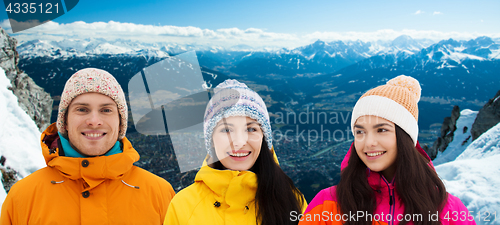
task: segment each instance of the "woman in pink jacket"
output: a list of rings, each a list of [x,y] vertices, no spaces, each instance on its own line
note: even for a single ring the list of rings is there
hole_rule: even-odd
[[[379,86],[366,92],[358,101],[353,110],[351,124],[354,137],[354,141],[342,164],[341,178],[338,185],[322,190],[311,202],[301,220],[301,224],[385,224],[391,225],[418,224],[475,224],[473,216],[458,198],[446,192],[445,186],[438,176],[429,157],[422,149],[417,142],[418,132],[418,108],[417,104],[420,98],[421,87],[418,81],[413,78],[402,75],[388,81],[385,85]]]

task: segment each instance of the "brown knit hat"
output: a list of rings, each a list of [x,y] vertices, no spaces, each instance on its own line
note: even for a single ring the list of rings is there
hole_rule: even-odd
[[[121,140],[125,135],[127,128],[128,110],[124,93],[120,85],[112,75],[106,71],[99,69],[91,68],[87,68],[78,71],[69,78],[65,85],[61,98],[57,120],[57,127],[59,132],[63,135],[67,136],[67,126],[65,118],[66,111],[73,99],[82,94],[87,93],[99,93],[108,96],[116,102],[120,117],[120,128],[118,140]]]
[[[419,82],[415,79],[411,77],[403,75],[397,77],[390,80],[384,85],[379,86],[368,91],[360,97],[353,110],[351,124],[352,131],[354,134],[354,122],[360,117],[366,115],[374,115],[388,120],[396,124],[409,134],[416,146],[418,135],[418,101],[420,100],[421,90]]]

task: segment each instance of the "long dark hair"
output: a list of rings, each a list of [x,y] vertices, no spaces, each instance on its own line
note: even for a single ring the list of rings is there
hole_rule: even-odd
[[[256,224],[259,220],[261,225],[281,225],[298,224],[298,221],[292,221],[290,215],[292,211],[297,212],[297,214],[301,214],[303,210],[302,208],[304,204],[305,200],[302,194],[295,186],[293,182],[283,171],[274,160],[274,158],[266,142],[263,137],[260,153],[254,165],[250,170],[256,174],[258,184],[255,198],[256,202]],[[215,169],[225,169],[220,160],[208,165]]]
[[[405,209],[403,213],[413,215],[422,215],[422,220],[412,222],[416,225],[427,225],[440,224],[440,221],[429,221],[429,210],[431,214],[442,210],[446,202],[447,197],[447,193],[444,185],[434,169],[429,166],[426,158],[418,152],[413,143],[412,139],[406,132],[396,125],[397,154],[396,159],[396,169],[394,181],[396,191]],[[357,154],[354,145],[353,145],[347,167],[342,170],[340,181],[336,189],[336,194],[340,209],[343,214],[351,212],[354,214],[358,211],[373,213],[376,207],[375,196],[375,192],[368,183],[367,176],[367,168]],[[371,225],[373,221],[361,221],[344,221],[344,224],[353,225]],[[401,225],[405,224],[409,221],[400,221]]]

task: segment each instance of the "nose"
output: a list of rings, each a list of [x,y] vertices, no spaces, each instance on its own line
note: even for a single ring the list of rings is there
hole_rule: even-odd
[[[232,136],[231,134],[233,148],[234,150],[238,150],[242,148],[247,143],[248,139],[248,134],[245,132],[234,132]]]
[[[366,136],[365,134],[365,145],[369,147],[372,147],[377,145],[378,143],[376,135],[368,133],[367,134]]]
[[[98,112],[93,112],[91,113],[90,113],[88,118],[87,118],[86,122],[88,126],[94,126],[92,127],[101,126],[103,123],[102,118],[100,116]]]

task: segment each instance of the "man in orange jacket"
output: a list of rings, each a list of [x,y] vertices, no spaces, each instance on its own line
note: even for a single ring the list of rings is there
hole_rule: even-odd
[[[41,135],[42,150],[47,166],[19,181],[12,187],[3,204],[0,219],[0,224],[162,224],[169,204],[175,193],[170,184],[165,180],[132,164],[139,160],[139,155],[125,136],[128,116],[126,100],[122,89],[114,77],[107,72],[99,69],[88,68],[76,72],[67,82],[61,97],[57,122],[49,126]]]

